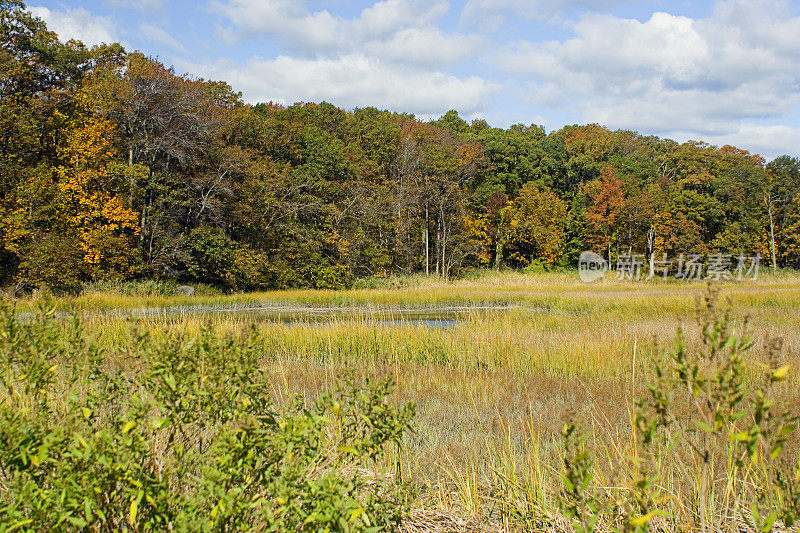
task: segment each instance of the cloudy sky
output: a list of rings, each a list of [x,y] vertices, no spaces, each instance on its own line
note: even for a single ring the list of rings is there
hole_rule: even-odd
[[[484,118],[493,126],[538,123],[550,131],[566,124],[596,123],[681,140],[696,139],[719,145],[732,144],[771,158],[781,154],[800,155],[800,2],[732,0],[687,2],[599,0],[327,0],[29,0],[28,7],[64,39],[77,38],[89,45],[118,40],[130,50],[139,50],[194,76],[228,81],[249,102],[327,101],[346,108],[371,106],[412,113],[425,120],[455,108],[465,119]]]

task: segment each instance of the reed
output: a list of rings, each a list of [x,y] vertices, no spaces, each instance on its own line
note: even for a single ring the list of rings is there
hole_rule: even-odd
[[[163,342],[176,332],[192,336],[210,328],[219,335],[238,336],[255,329],[261,363],[277,405],[287,405],[296,393],[312,401],[333,387],[341,377],[391,377],[397,385],[393,400],[416,403],[415,433],[406,437],[397,457],[405,479],[417,487],[418,507],[455,510],[507,530],[570,526],[557,502],[565,451],[561,432],[568,419],[581,420],[592,436],[585,442],[596,458],[592,466],[593,485],[609,500],[623,497],[625,483],[636,476],[636,456],[641,453],[635,430],[635,399],[646,392],[645,383],[653,380],[653,358],[673,341],[678,324],[692,324],[695,312],[694,297],[703,290],[703,283],[606,281],[593,285],[582,284],[573,273],[528,275],[508,272],[491,272],[450,283],[422,276],[404,280],[402,286],[338,291],[289,291],[193,297],[134,297],[116,294],[90,293],[56,302],[60,311],[82,317],[82,326],[106,351],[121,353],[144,330],[153,344]],[[784,338],[783,364],[800,368],[800,274],[785,273],[742,283],[721,283],[720,288],[740,317],[750,315],[750,327],[759,334]],[[728,515],[734,506],[734,486],[715,484],[711,498],[698,498],[704,487],[691,454],[677,451],[662,456],[654,466],[661,506],[671,518],[655,517],[652,524],[668,529],[699,521],[738,528]],[[386,322],[387,313],[401,309],[434,309],[465,306],[452,328],[433,328],[417,323]],[[755,346],[744,361],[743,373],[750,394],[757,388],[769,359],[768,349]],[[293,308],[304,318],[288,324],[230,311],[233,307]],[[759,479],[756,471],[739,472],[731,454],[714,457],[713,470],[726,479]],[[778,397],[782,401],[800,405],[800,379],[791,372]],[[133,316],[131,309],[172,306],[179,310],[169,315]],[[685,336],[688,349],[701,348],[701,332],[689,328]],[[335,308],[334,317],[307,317],[307,308]],[[794,435],[785,446],[787,454],[796,460],[799,443]],[[741,318],[734,319],[732,329],[742,328]],[[36,302],[18,302],[22,311]],[[67,333],[71,323],[64,319],[63,328]]]

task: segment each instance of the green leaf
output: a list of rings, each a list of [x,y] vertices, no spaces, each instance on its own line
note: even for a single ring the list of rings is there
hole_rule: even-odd
[[[721,348],[721,350],[727,350],[731,348],[734,344],[736,342],[736,338],[732,336],[730,337],[729,337],[725,343]]]
[[[87,526],[87,522],[81,518],[77,517],[69,516],[71,517],[67,517],[67,521],[68,521],[74,526],[79,528],[83,528]]]
[[[762,533],[769,533],[772,529],[775,522],[777,518],[777,513],[773,510],[766,518],[761,530]]]
[[[788,371],[790,367],[788,365],[784,365],[773,372],[771,378],[773,382],[778,382],[786,380]]]
[[[348,453],[353,455],[357,455],[358,453],[355,447],[348,445],[338,446],[338,451]]]
[[[131,498],[130,506],[129,510],[128,519],[128,523],[132,526],[130,527],[135,527],[138,508],[140,502],[143,496],[143,490],[140,489],[136,497]]]
[[[734,422],[738,420],[747,413],[746,409],[742,409],[742,410],[735,412],[731,414],[731,421]]]
[[[711,426],[706,423],[696,420],[691,421],[699,428],[708,433],[713,434],[714,430]]]
[[[591,472],[587,474],[581,485],[581,489],[584,490],[589,486],[593,477],[593,475]]]
[[[37,454],[36,458],[37,462],[36,466],[45,462],[48,454],[48,448],[44,443],[38,447]]]
[[[777,445],[772,451],[770,455],[773,460],[779,458],[777,457],[781,455],[783,449],[783,445]]]
[[[635,519],[630,519],[630,524],[635,527],[639,527],[646,524],[655,516],[666,516],[669,514],[662,510],[654,510]]]
[[[750,434],[746,432],[742,432],[731,435],[733,436],[731,437],[738,442],[742,442],[749,441],[750,439]]]
[[[751,507],[751,517],[753,521],[753,524],[757,524],[756,525],[760,523],[760,515],[757,504],[756,502],[752,502]]]
[[[156,419],[151,422],[151,426],[155,429],[162,429],[169,426],[171,422],[169,418],[162,418],[160,419]]]

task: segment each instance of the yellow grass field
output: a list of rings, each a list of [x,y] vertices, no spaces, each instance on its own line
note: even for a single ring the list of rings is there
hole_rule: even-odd
[[[632,430],[636,398],[647,394],[646,383],[653,381],[653,357],[672,349],[679,324],[684,326],[689,349],[699,348],[700,334],[695,322],[695,299],[705,291],[705,282],[607,280],[584,285],[575,274],[487,273],[449,283],[435,279],[409,278],[394,287],[345,291],[291,291],[208,297],[138,298],[96,293],[57,302],[60,309],[83,317],[86,328],[111,350],[130,343],[132,327],[156,338],[171,331],[193,332],[210,326],[215,332],[235,334],[255,326],[263,343],[263,364],[270,372],[275,402],[286,403],[297,393],[311,399],[343,379],[390,375],[397,384],[396,399],[417,404],[416,432],[406,438],[399,458],[402,478],[415,488],[415,509],[461,516],[477,529],[528,529],[543,512],[554,523],[565,523],[555,502],[561,481],[564,446],[560,435],[566,421],[575,420],[592,434],[587,443],[595,455],[593,487],[613,499],[633,472],[638,447]],[[783,382],[779,398],[796,406],[800,400],[800,274],[777,274],[740,282],[721,282],[721,295],[733,303],[733,332],[741,331],[746,315],[757,344],[745,354],[748,382],[755,388],[768,361],[760,338],[765,335],[783,337],[782,363],[790,366],[788,381]],[[700,486],[695,459],[685,450],[675,449],[658,466],[658,484],[672,521],[656,516],[665,525],[702,523],[705,519],[735,529],[724,487]],[[337,308],[338,314],[332,319],[287,323],[260,319],[256,314],[230,312],[234,307]],[[444,327],[381,320],[407,309],[435,311],[443,307],[458,309],[458,320]],[[141,316],[134,311],[143,307],[173,307],[173,314]],[[797,461],[797,438],[787,443],[787,453]],[[701,489],[717,493],[707,501],[697,496]],[[202,314],[191,311],[195,303],[209,306]],[[18,304],[22,310],[36,303],[27,300]]]

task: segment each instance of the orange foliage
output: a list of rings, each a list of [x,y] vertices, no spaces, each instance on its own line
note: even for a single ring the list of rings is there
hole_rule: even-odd
[[[622,181],[614,167],[610,165],[602,168],[600,178],[587,184],[587,191],[593,201],[587,213],[587,219],[589,226],[587,233],[589,244],[603,249],[611,243],[619,221],[620,213],[625,201]]]
[[[130,241],[138,235],[138,213],[131,208],[126,198],[114,194],[111,174],[108,168],[113,159],[114,149],[112,142],[114,127],[109,121],[98,117],[86,116],[74,124],[68,134],[66,144],[61,148],[59,155],[64,163],[56,169],[59,179],[59,187],[64,199],[65,215],[69,225],[78,231],[86,274],[93,278],[103,275],[104,265],[121,266],[132,261]]]

